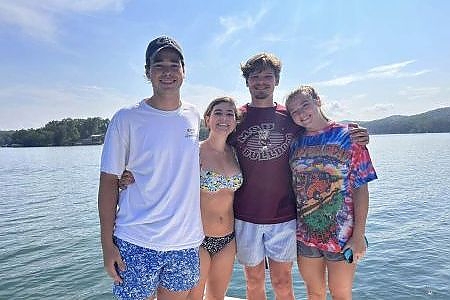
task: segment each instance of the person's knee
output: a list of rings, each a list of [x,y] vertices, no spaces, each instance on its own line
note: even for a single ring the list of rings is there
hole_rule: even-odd
[[[223,300],[225,296],[224,294],[222,295],[215,295],[207,294],[204,299],[207,300]]]
[[[206,288],[205,295],[205,299],[208,300],[215,300],[224,299],[226,291],[226,286],[225,288],[221,287],[215,287],[214,285],[210,284],[208,284]]]
[[[187,300],[202,300],[204,297],[203,289],[199,288],[194,288],[194,289],[190,291],[188,295]]]
[[[308,299],[326,299],[326,291],[327,293],[326,287],[326,283],[323,281],[319,279],[315,278],[309,278],[305,280],[304,279],[306,290],[308,295]]]
[[[262,274],[254,274],[246,276],[247,284],[249,287],[253,287],[264,286],[265,282],[265,280],[264,273]]]
[[[352,290],[353,289],[344,287],[336,286],[329,286],[330,293],[332,297],[333,300],[345,300],[352,299]]]
[[[293,295],[293,291],[292,282],[291,280],[287,280],[283,279],[285,280],[273,280],[272,283],[272,287],[276,295],[281,298],[285,298],[287,296]]]
[[[308,288],[307,286],[307,291],[308,299],[315,299],[313,300],[320,299],[326,299],[326,290],[324,289],[320,289]]]
[[[273,290],[278,297],[283,298],[290,297],[288,296],[293,295],[292,277],[290,272],[286,272],[286,274],[279,275],[277,276],[273,276],[271,280]]]
[[[255,269],[251,270],[252,269],[247,269],[245,273],[246,273],[247,288],[250,289],[258,289],[265,286],[265,274],[264,269],[260,270],[259,269]]]

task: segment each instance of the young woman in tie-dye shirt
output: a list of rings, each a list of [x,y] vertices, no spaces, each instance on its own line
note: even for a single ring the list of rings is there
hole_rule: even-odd
[[[321,100],[313,88],[309,86],[302,86],[287,97],[286,107],[295,123],[305,128],[305,132],[297,137],[291,145],[290,158],[290,165],[292,172],[292,181],[297,203],[297,249],[299,270],[307,287],[308,299],[326,299],[326,281],[333,299],[351,299],[352,284],[357,262],[364,256],[366,250],[365,227],[368,210],[369,197],[367,183],[377,178],[367,148],[351,142],[348,125],[337,123],[328,119],[321,110]],[[345,261],[343,251],[351,247],[355,263],[350,264]],[[324,278],[328,272],[328,281]]]

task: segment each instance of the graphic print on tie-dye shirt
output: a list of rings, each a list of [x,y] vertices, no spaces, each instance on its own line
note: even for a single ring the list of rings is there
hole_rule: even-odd
[[[331,252],[339,252],[351,236],[354,222],[353,213],[352,188],[357,188],[364,184],[377,178],[367,148],[363,146],[352,144],[347,125],[333,123],[325,129],[313,135],[307,135],[301,136],[292,143],[290,155],[290,165],[292,172],[292,183],[296,195],[297,207],[297,239],[307,245]]]

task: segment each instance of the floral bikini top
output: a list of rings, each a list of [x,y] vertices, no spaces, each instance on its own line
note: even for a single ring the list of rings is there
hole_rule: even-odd
[[[235,175],[229,176],[223,175],[211,170],[206,170],[200,169],[200,189],[210,192],[217,192],[222,189],[229,189],[235,191],[242,185],[243,181],[243,176],[241,172]]]

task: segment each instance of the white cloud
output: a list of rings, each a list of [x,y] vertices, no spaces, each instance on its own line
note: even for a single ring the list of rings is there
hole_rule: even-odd
[[[183,85],[181,92],[183,100],[191,103],[196,105],[201,114],[202,114],[211,100],[217,97],[226,95],[231,96],[225,91],[221,89],[214,87],[202,85],[196,85],[185,82]]]
[[[431,98],[435,97],[441,92],[441,88],[439,87],[418,87],[420,88],[412,87],[406,87],[398,92],[398,95],[403,96],[404,96],[408,99],[416,99],[421,98],[425,100],[431,100]]]
[[[20,85],[7,88],[2,88],[0,92],[0,104],[2,108],[0,116],[0,130],[26,128],[38,128],[44,125],[51,120],[60,120],[67,117],[76,118],[82,118],[98,116],[105,118],[110,118],[116,110],[124,106],[131,105],[137,101],[136,96],[125,95],[114,89],[96,86],[77,86],[41,87],[32,87]],[[8,99],[14,99],[16,105],[8,105]]]
[[[345,120],[360,121],[369,120],[373,120],[385,117],[394,113],[395,105],[388,103],[378,103],[367,107],[363,105],[362,106],[356,105],[351,101],[338,100],[336,101],[324,102],[323,109],[326,115],[332,119],[340,121]]]
[[[331,80],[318,82],[313,84],[313,85],[332,86],[343,86],[347,85],[356,81],[359,81],[363,79],[362,76],[352,75],[346,75],[348,76],[344,76],[336,78]]]
[[[370,69],[364,73],[357,73],[343,76],[333,79],[325,81],[318,82],[314,84],[325,86],[343,86],[347,85],[351,83],[372,79],[399,78],[410,77],[414,77],[422,75],[432,71],[427,69],[414,72],[403,72],[401,70],[416,60],[409,60],[402,62],[386,65],[382,65]]]
[[[0,105],[2,109],[0,113],[0,130],[5,130],[26,128],[38,128],[43,126],[51,120],[60,120],[66,118],[80,118],[95,117],[110,118],[120,108],[132,105],[144,96],[135,94],[127,95],[118,90],[112,88],[93,85],[75,86],[58,86],[36,87],[18,85],[0,89]],[[197,106],[199,111],[202,115],[207,106],[214,98],[222,96],[230,96],[234,98],[238,106],[245,104],[249,96],[245,86],[239,87],[239,90],[225,90],[212,86],[196,85],[184,82],[181,92],[183,101],[189,102]],[[10,99],[14,99],[15,105],[8,105]]]
[[[225,42],[229,40],[234,34],[242,30],[254,28],[262,19],[268,11],[267,7],[262,7],[259,11],[255,16],[251,15],[245,15],[220,17],[219,20],[220,24],[224,27],[224,32],[216,36],[215,40],[216,44],[220,46]]]
[[[56,38],[58,30],[54,16],[51,13],[40,10],[33,7],[25,6],[19,2],[0,2],[0,23],[5,23],[19,28],[22,33],[35,39],[47,42],[54,42]]]
[[[394,73],[398,72],[403,68],[408,65],[415,62],[415,60],[409,60],[407,61],[396,63],[385,65],[378,66],[370,69],[369,68],[368,73]]]
[[[328,60],[329,61],[325,61],[319,64],[315,67],[313,69],[311,72],[311,74],[315,74],[331,65],[332,62]]]
[[[249,97],[247,89],[243,86],[238,90],[225,90],[212,86],[192,84],[186,81],[183,85],[181,93],[183,100],[191,103],[195,105],[198,109],[201,115],[205,110],[209,103],[215,98],[223,96],[227,96],[231,97],[235,100],[238,107],[246,103],[246,99]]]
[[[46,42],[53,43],[57,41],[60,29],[60,20],[63,14],[69,12],[79,13],[100,11],[104,10],[115,11],[121,11],[128,0],[48,0],[41,0],[37,1],[29,0],[16,0],[14,1],[0,1],[0,22],[19,29],[21,33],[34,39]]]
[[[105,10],[112,11],[122,11],[125,5],[128,0],[69,0],[52,0],[48,1],[55,7],[64,10],[71,10],[77,12],[88,12]],[[42,0],[40,1],[42,4]]]
[[[287,38],[282,36],[283,35],[279,33],[277,34],[271,33],[267,33],[262,36],[262,40],[266,42],[273,42],[271,43],[280,42],[285,42],[291,40]]]
[[[357,95],[353,95],[349,98],[352,100],[357,100],[357,101],[361,100],[366,99],[368,95],[366,94],[355,94]]]
[[[334,36],[329,40],[320,43],[316,45],[316,48],[320,50],[322,55],[327,56],[331,55],[335,53],[343,50],[357,45],[361,43],[360,39],[355,37],[353,38],[344,38],[342,37],[338,34]]]
[[[383,114],[393,110],[394,106],[395,108],[394,104],[390,103],[378,103],[370,107],[366,108],[365,111],[369,113],[377,113],[375,114],[383,113]]]
[[[361,111],[361,116],[366,116],[365,120],[374,120],[382,118],[384,118],[387,116],[395,114],[395,105],[391,103],[377,103],[372,106],[366,107]]]
[[[324,111],[325,114],[332,119],[339,120],[343,119],[347,114],[347,110],[346,106],[341,103],[343,102],[335,101],[327,102],[329,101],[324,101],[324,103],[322,107]]]
[[[418,76],[429,73],[432,71],[428,69],[426,69],[424,70],[418,71],[413,73],[405,74],[407,75],[403,77],[413,77]]]
[[[240,83],[236,85],[235,89],[226,90],[213,86],[195,84],[191,84],[188,82],[184,82],[181,92],[182,97],[183,101],[186,101],[196,105],[201,115],[205,111],[208,104],[215,98],[223,96],[227,96],[231,97],[236,101],[236,105],[239,107],[251,101],[249,92],[247,88],[244,84]],[[280,86],[275,89],[274,94],[274,100],[278,103],[284,105],[285,97],[288,93],[290,91]]]
[[[368,94],[361,93],[361,94],[342,95],[337,98],[330,99],[324,94],[321,95],[322,104],[322,108],[326,116],[327,116],[333,120],[341,121],[346,120],[357,121],[372,120],[382,118],[394,113],[394,105],[390,103],[378,103],[374,104],[371,100]]]

